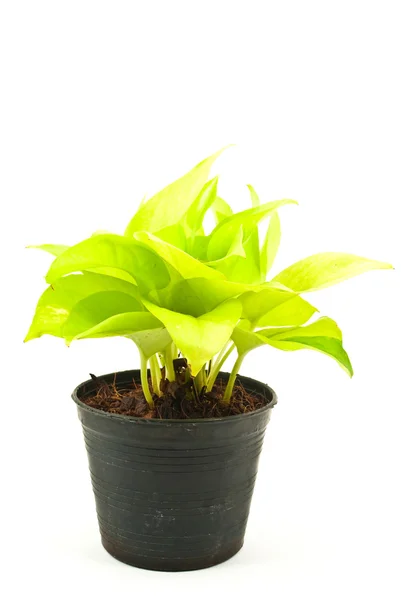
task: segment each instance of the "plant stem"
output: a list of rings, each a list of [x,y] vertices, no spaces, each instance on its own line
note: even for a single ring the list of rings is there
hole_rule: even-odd
[[[221,351],[218,356],[208,376],[207,391],[211,391],[213,387],[217,377],[224,363],[230,354],[231,354],[235,347],[235,346],[232,342],[231,346],[229,341]]]
[[[238,373],[243,361],[245,354],[239,355],[235,363],[230,375],[222,401],[225,404],[229,404],[236,379]]]
[[[171,343],[169,346],[167,346],[163,354],[164,355],[165,369],[165,375],[166,377],[170,382],[175,381],[175,373],[173,361],[173,348]]]
[[[155,355],[150,358],[150,365],[152,384],[153,390],[160,398],[161,394],[160,387],[160,382],[161,376],[159,364],[156,355]]]
[[[206,366],[205,364],[196,376],[194,382],[194,384],[197,390],[198,394],[201,392],[202,388],[206,386]]]
[[[154,404],[152,396],[149,388],[147,370],[147,359],[143,353],[140,354],[141,362],[141,369],[140,369],[142,389],[146,400],[150,408],[154,408]]]

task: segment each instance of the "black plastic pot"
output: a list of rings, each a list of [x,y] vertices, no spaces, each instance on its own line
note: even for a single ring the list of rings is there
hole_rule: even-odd
[[[90,380],[78,386],[71,395],[77,404],[86,444],[102,542],[106,550],[118,560],[142,568],[164,571],[182,571],[205,568],[225,561],[238,552],[242,547],[265,429],[270,417],[271,409],[277,402],[275,393],[268,386],[249,378],[240,376],[240,381],[247,391],[262,394],[269,402],[264,408],[247,414],[215,419],[180,420],[156,420],[114,415],[87,406],[79,400],[94,390],[94,382]],[[116,378],[117,385],[139,380],[139,371],[135,370],[101,376],[110,383]],[[221,377],[226,379],[229,375],[222,373]]]

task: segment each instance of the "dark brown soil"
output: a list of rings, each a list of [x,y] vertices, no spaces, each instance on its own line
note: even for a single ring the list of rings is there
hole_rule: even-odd
[[[191,383],[181,384],[174,382],[163,381],[163,397],[152,394],[155,406],[151,411],[144,397],[141,386],[134,381],[129,385],[119,389],[115,384],[109,384],[99,379],[97,383],[97,389],[95,393],[81,399],[82,402],[91,407],[102,411],[116,414],[146,418],[165,419],[183,419],[216,418],[247,413],[261,408],[267,404],[269,400],[258,394],[251,394],[238,382],[234,389],[231,400],[229,405],[223,404],[222,401],[226,384],[223,380],[218,379],[212,391],[207,393],[204,388],[199,395]]]

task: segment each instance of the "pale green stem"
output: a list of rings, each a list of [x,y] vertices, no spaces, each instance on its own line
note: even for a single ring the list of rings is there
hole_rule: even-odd
[[[165,375],[166,377],[170,382],[175,381],[175,372],[173,362],[173,351],[172,344],[168,345],[163,353],[164,357],[165,367],[166,370]]]
[[[239,355],[235,363],[230,375],[222,401],[225,404],[229,404],[236,379],[238,373],[242,363],[245,355]]]
[[[159,364],[156,355],[155,355],[150,358],[150,363],[151,375],[153,391],[160,397],[161,395],[160,386],[160,382],[161,376]]]
[[[232,343],[230,339],[229,339],[220,351],[218,355],[213,359],[213,366],[217,363],[219,363],[225,354],[228,349],[228,348],[232,346]]]
[[[147,370],[147,359],[143,353],[140,353],[141,363],[141,369],[140,369],[142,389],[146,400],[150,408],[154,408],[154,404],[152,396],[149,388]]]
[[[235,346],[232,342],[231,346],[229,341],[219,354],[216,360],[208,377],[207,390],[209,392],[211,391],[215,383],[217,377],[223,365],[230,354],[231,354],[235,347]],[[229,346],[227,350],[228,344]]]
[[[194,383],[198,392],[199,393],[200,393],[203,387],[206,386],[206,365],[204,365],[197,375],[196,375]]]

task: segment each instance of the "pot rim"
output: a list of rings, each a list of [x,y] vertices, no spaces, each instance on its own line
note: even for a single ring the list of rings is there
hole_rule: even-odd
[[[138,417],[127,415],[121,415],[104,411],[88,406],[79,399],[78,392],[85,385],[94,383],[92,379],[87,380],[76,386],[71,395],[72,398],[79,408],[88,412],[104,418],[127,423],[130,422],[142,423],[153,426],[161,426],[171,424],[190,424],[226,422],[232,422],[236,420],[259,415],[273,408],[277,403],[277,396],[275,392],[269,385],[248,377],[239,374],[237,377],[254,381],[267,389],[272,398],[270,402],[263,407],[251,412],[223,417],[187,419],[157,419]],[[99,376],[98,378],[104,378],[131,373],[140,370],[134,369],[124,370]],[[219,373],[226,374],[224,371]]]

